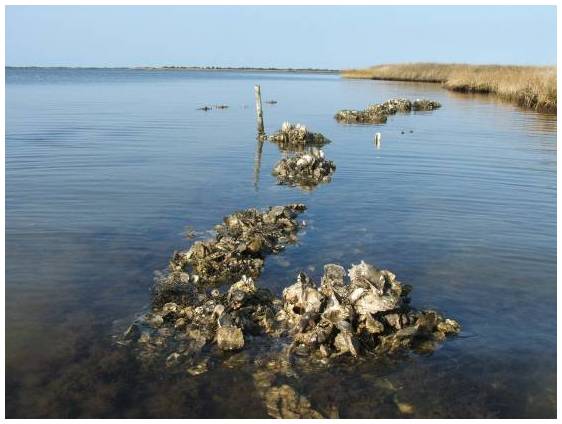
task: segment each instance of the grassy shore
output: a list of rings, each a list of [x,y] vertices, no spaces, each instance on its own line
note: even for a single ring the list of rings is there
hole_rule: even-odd
[[[487,65],[448,64],[426,63],[413,63],[409,64],[398,64],[380,65],[365,69],[344,70],[341,75],[346,78],[356,78],[407,81],[418,81],[440,83],[447,89],[461,92],[484,93],[494,94],[501,98],[517,104],[523,107],[543,112],[555,113],[557,109],[556,67],[512,66]]]

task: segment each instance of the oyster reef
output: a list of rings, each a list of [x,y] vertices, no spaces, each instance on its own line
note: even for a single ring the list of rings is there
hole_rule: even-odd
[[[390,99],[380,104],[369,105],[365,110],[341,110],[336,113],[335,118],[338,122],[347,123],[357,123],[380,124],[386,123],[388,116],[393,115],[399,112],[405,113],[413,111],[430,111],[441,107],[440,103],[436,101],[425,99],[417,99],[413,101],[401,98]]]
[[[170,264],[169,272],[158,277],[152,310],[132,324],[119,342],[133,348],[140,358],[151,363],[160,362],[169,367],[180,366],[191,374],[202,373],[222,357],[221,352],[248,350],[258,352],[257,346],[266,346],[290,356],[325,362],[342,355],[354,357],[387,354],[407,350],[430,352],[447,337],[457,334],[461,328],[458,323],[432,310],[418,310],[411,306],[410,297],[411,286],[399,282],[391,271],[379,269],[362,261],[348,270],[337,264],[326,264],[319,285],[304,273],[298,273],[295,283],[285,288],[280,297],[256,284],[267,254],[279,253],[287,243],[297,241],[297,215],[305,210],[304,204],[271,207],[263,211],[249,209],[233,213],[224,219],[224,223],[215,227],[216,237],[205,242],[197,241],[188,251],[176,253]]]
[[[336,167],[334,162],[326,159],[323,151],[316,148],[311,148],[311,151],[306,153],[298,153],[293,156],[282,159],[275,165],[272,173],[277,179],[278,183],[282,185],[297,186],[305,190],[311,190],[319,184],[330,182],[332,174],[335,172]]]

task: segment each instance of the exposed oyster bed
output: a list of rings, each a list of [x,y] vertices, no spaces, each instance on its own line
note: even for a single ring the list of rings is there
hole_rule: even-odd
[[[195,375],[204,372],[224,356],[220,353],[254,348],[253,353],[261,351],[278,351],[283,358],[294,356],[322,362],[343,355],[359,356],[393,353],[402,350],[412,350],[422,353],[432,352],[446,337],[457,334],[461,328],[458,323],[432,310],[418,311],[410,307],[408,295],[411,288],[398,282],[392,273],[362,262],[351,267],[346,275],[344,268],[334,264],[326,265],[320,285],[316,285],[306,274],[300,272],[295,283],[284,289],[282,297],[276,297],[270,290],[257,287],[252,278],[243,277],[225,292],[200,286],[190,282],[186,284],[192,295],[181,304],[170,302],[155,308],[131,325],[124,335],[122,343],[131,344],[141,359],[151,362],[159,361],[169,367],[179,366],[190,374]],[[254,359],[260,361],[259,354]]]
[[[439,102],[428,99],[416,99],[412,104],[412,110],[415,111],[429,111],[440,108],[442,106]]]
[[[320,147],[330,142],[329,140],[320,133],[316,133],[309,131],[305,125],[298,123],[294,124],[289,122],[283,122],[281,129],[275,132],[268,137],[269,140],[277,144],[282,151],[303,151],[305,147],[311,147],[313,146]]]
[[[331,176],[335,171],[336,167],[333,161],[325,159],[324,152],[313,147],[310,152],[296,154],[290,157],[282,159],[275,165],[272,174],[276,177],[279,184],[294,186],[298,186],[305,189],[311,189],[322,183],[326,183],[331,181]]]
[[[357,356],[373,353],[388,353],[403,349],[431,352],[439,342],[459,331],[459,324],[434,311],[417,311],[409,305],[410,286],[400,284],[390,271],[380,270],[364,262],[353,266],[346,273],[343,267],[333,264],[326,265],[319,287],[304,272],[298,275],[295,283],[285,288],[281,297],[276,297],[270,290],[258,287],[248,273],[258,276],[263,266],[263,252],[276,252],[291,238],[296,239],[296,215],[304,209],[304,205],[275,206],[266,211],[251,209],[237,212],[225,218],[224,224],[218,225],[216,239],[205,242],[197,242],[186,252],[176,254],[170,265],[170,273],[157,280],[153,310],[132,324],[124,336],[124,344],[133,343],[141,356],[151,360],[159,358],[169,365],[182,363],[192,375],[205,370],[212,351],[237,351],[253,344],[256,338],[263,337],[288,344],[290,355],[311,357],[322,360],[345,354]],[[240,278],[225,291],[209,287],[219,279],[225,281],[241,274]],[[259,246],[248,247],[252,240],[260,239]],[[219,268],[222,260],[224,269]]]
[[[435,347],[435,342],[443,341],[446,336],[458,333],[460,327],[458,323],[434,311],[417,311],[409,306],[410,300],[408,295],[412,287],[398,283],[394,274],[386,270],[380,270],[362,261],[359,265],[353,265],[346,273],[343,267],[331,263],[324,267],[324,274],[319,287],[304,273],[299,274],[296,283],[283,290],[283,310],[289,332],[292,336],[294,349],[300,354],[313,354],[321,358],[348,353],[355,357],[370,352],[381,353],[395,352],[403,347],[420,351],[432,351]]]
[[[156,288],[156,298],[169,298],[170,293],[177,293],[182,297],[181,293],[192,283],[202,285],[215,285],[235,282],[243,276],[256,277],[261,273],[265,255],[279,252],[289,243],[295,242],[298,228],[297,215],[305,210],[305,206],[301,204],[292,204],[285,206],[276,206],[264,211],[252,208],[236,212],[224,218],[224,222],[215,227],[216,236],[212,239],[195,242],[190,249],[174,253],[169,265],[170,273],[162,277]],[[161,299],[158,303],[165,303]]]
[[[336,113],[335,118],[337,121],[347,123],[364,123],[381,124],[386,123],[388,115],[393,115],[399,112],[424,111],[430,111],[442,107],[439,102],[427,99],[418,99],[411,101],[408,99],[399,98],[395,99],[390,99],[380,104],[369,105],[365,110],[341,110]]]
[[[400,283],[390,271],[379,269],[362,261],[347,271],[340,265],[327,264],[319,285],[304,273],[298,273],[295,282],[284,289],[281,296],[256,285],[254,278],[260,275],[266,254],[279,252],[287,243],[296,241],[298,226],[296,216],[306,208],[301,204],[273,207],[264,211],[249,209],[236,212],[226,217],[223,224],[215,226],[217,236],[212,240],[195,242],[189,250],[175,254],[167,273],[157,277],[151,311],[136,320],[119,339],[118,343],[129,347],[134,355],[148,367],[163,366],[174,372],[198,375],[216,367],[233,367],[254,364],[254,384],[270,416],[281,418],[315,418],[337,416],[337,411],[315,411],[308,399],[297,391],[298,381],[295,366],[305,363],[327,366],[337,358],[357,359],[410,351],[430,353],[447,337],[460,332],[460,324],[432,310],[416,310],[410,306],[410,286]],[[220,281],[227,284],[222,288],[212,287]]]

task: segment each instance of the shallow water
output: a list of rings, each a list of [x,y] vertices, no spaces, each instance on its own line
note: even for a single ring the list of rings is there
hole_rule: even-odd
[[[167,375],[164,369],[138,375],[133,360],[116,351],[111,339],[149,306],[153,272],[165,268],[172,251],[190,245],[183,235],[187,226],[204,233],[236,209],[299,202],[307,203],[306,226],[297,244],[268,259],[259,283],[278,292],[303,269],[318,279],[325,263],[336,262],[348,267],[362,259],[395,272],[399,280],[413,284],[412,302],[415,306],[435,308],[462,322],[462,335],[447,342],[431,356],[412,356],[396,361],[367,361],[306,373],[294,382],[317,409],[344,417],[399,417],[398,401],[411,404],[414,417],[555,417],[556,405],[556,117],[527,112],[487,97],[452,94],[433,84],[342,80],[333,75],[266,73],[118,70],[6,69],[6,408],[8,417],[66,416],[123,417],[257,417],[266,415],[247,367],[221,367],[201,376]],[[261,83],[264,100],[275,99],[278,105],[264,104],[266,131],[277,130],[285,120],[302,122],[333,140],[323,150],[338,165],[332,181],[309,192],[276,184],[270,170],[283,153],[267,141],[260,156],[255,136],[254,83]],[[339,125],[332,117],[339,108],[360,108],[391,97],[427,97],[440,101],[444,107],[434,112],[394,115],[382,126]],[[206,104],[229,104],[229,109],[204,112],[195,109]],[[379,150],[372,141],[375,131],[383,134]]]

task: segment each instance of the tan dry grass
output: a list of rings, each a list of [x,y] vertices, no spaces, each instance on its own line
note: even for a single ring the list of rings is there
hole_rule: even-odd
[[[462,64],[412,63],[410,64],[398,64],[380,65],[365,69],[343,71],[342,76],[346,78],[355,78],[431,82],[441,83],[445,88],[456,91],[494,94],[501,98],[515,103],[521,106],[543,112],[557,112],[556,66],[537,67],[533,66],[472,65]]]

